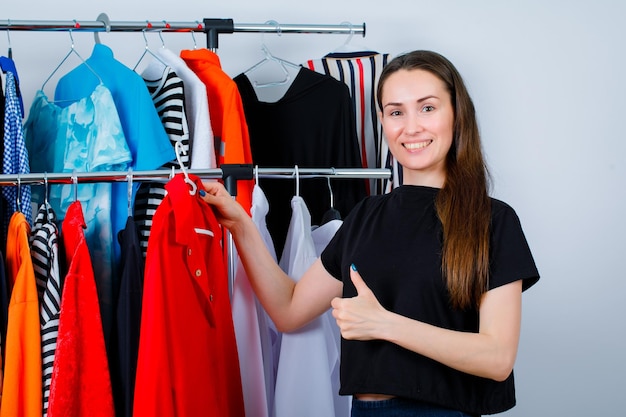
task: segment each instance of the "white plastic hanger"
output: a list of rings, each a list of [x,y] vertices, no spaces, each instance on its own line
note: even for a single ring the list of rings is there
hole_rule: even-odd
[[[186,168],[181,159],[181,155],[186,155],[186,152],[181,142],[180,141],[176,141],[175,145],[176,157],[181,170],[184,175],[184,180],[190,187],[190,195],[195,195],[197,191],[197,186],[195,182],[190,179]]]

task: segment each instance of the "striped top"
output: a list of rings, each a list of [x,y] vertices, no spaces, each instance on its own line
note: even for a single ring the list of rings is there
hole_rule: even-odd
[[[59,236],[58,229],[55,223],[56,216],[52,208],[44,202],[39,208],[30,237],[31,252],[40,305],[42,363],[43,393],[43,416],[47,417],[48,402],[52,377],[52,373],[57,341],[61,298],[61,282],[59,268],[58,240]]]
[[[191,159],[190,150],[190,138],[184,103],[184,85],[182,80],[170,66],[165,67],[162,63],[154,62],[141,73],[162,122],[173,148],[178,141],[182,143],[184,152],[180,157],[185,167],[189,168]],[[135,197],[134,208],[134,215],[140,236],[140,243],[144,258],[146,254],[149,234],[152,226],[152,219],[157,208],[166,195],[164,184],[159,182],[142,182]],[[177,159],[164,164],[163,168],[179,168]],[[161,77],[155,77],[154,73],[160,73]]]
[[[305,66],[319,73],[330,75],[348,86],[352,100],[361,152],[361,158],[364,168],[389,168],[394,164],[385,142],[381,125],[377,116],[376,91],[376,86],[383,68],[390,59],[390,54],[370,51],[361,51],[357,52],[339,52],[331,53],[319,59],[308,60]],[[380,194],[391,189],[391,180],[385,179],[380,181],[370,180],[369,187],[370,194]]]

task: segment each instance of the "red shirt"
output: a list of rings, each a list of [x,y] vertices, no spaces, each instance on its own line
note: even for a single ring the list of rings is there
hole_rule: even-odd
[[[107,356],[105,346],[99,304],[91,258],[84,235],[85,223],[80,202],[76,201],[68,207],[62,226],[62,235],[69,269],[64,281],[61,301],[57,342],[49,400],[48,417],[60,416],[69,417],[76,416],[115,417]]]
[[[228,288],[228,280],[221,247],[222,234],[220,227],[210,207],[196,195],[191,195],[182,175],[178,174],[166,185],[167,195],[156,210],[148,243],[142,306],[142,315],[134,403],[134,416],[198,416],[235,417],[244,416],[243,396]],[[198,177],[190,176],[200,189],[202,184]]]

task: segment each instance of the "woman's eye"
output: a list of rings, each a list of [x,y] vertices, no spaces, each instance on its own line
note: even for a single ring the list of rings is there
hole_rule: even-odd
[[[390,115],[393,116],[397,116],[401,115],[401,112],[398,110],[394,110],[390,112]]]
[[[435,109],[434,106],[428,105],[426,106],[424,106],[422,110],[424,112],[430,112],[434,110]]]

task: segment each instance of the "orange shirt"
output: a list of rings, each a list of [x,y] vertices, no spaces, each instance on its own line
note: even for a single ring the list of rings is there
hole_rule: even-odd
[[[206,86],[209,105],[209,113],[211,125],[216,142],[220,148],[215,150],[219,165],[224,164],[252,164],[252,157],[249,134],[240,94],[237,86],[233,79],[222,70],[218,55],[206,49],[198,49],[194,50],[182,50],[180,56],[190,68]],[[246,210],[250,214],[252,199],[253,180],[240,180],[237,184],[237,200]]]
[[[9,286],[12,290],[9,306],[5,356],[5,370],[0,417],[42,417],[42,367],[40,325],[38,295],[29,244],[30,226],[22,213],[16,211],[11,218],[8,228],[6,255],[7,274],[9,281]]]

